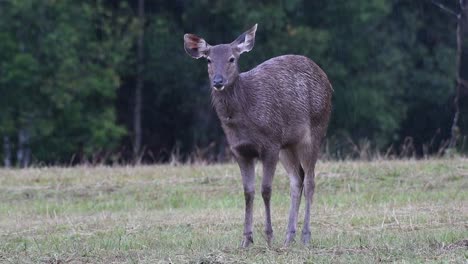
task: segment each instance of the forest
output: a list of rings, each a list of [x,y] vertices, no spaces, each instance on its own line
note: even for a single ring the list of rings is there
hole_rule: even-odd
[[[193,61],[183,50],[183,34],[193,33],[203,37],[211,44],[229,43],[251,26],[258,23],[255,48],[240,58],[240,71],[246,71],[272,57],[285,54],[300,54],[311,58],[328,74],[334,88],[332,117],[322,155],[331,159],[369,159],[376,155],[391,158],[439,156],[467,153],[468,146],[468,0],[358,0],[348,1],[264,0],[260,1],[116,0],[0,0],[0,156],[3,166],[22,167],[32,165],[70,165],[86,163],[123,164],[137,162],[148,163],[178,161],[222,162],[230,159],[229,150],[211,102],[205,60]]]

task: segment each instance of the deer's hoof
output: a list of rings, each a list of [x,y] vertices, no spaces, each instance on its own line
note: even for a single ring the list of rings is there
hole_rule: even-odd
[[[254,243],[253,240],[253,236],[251,235],[245,235],[242,241],[241,246],[243,248],[247,248]]]
[[[304,245],[308,245],[310,244],[311,236],[311,232],[309,231],[304,232],[303,230],[301,240]]]
[[[285,241],[283,247],[286,248],[290,246],[295,240],[295,231],[292,231],[287,233]]]
[[[273,231],[265,231],[266,239],[268,246],[269,247],[273,246],[272,245],[273,240],[274,238]]]

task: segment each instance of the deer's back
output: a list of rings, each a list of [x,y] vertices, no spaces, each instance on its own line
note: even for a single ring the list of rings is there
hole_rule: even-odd
[[[244,89],[248,90],[255,102],[250,110],[254,119],[260,124],[264,123],[271,128],[268,124],[273,124],[282,129],[281,133],[286,136],[289,130],[297,130],[304,126],[312,127],[323,126],[327,125],[331,107],[331,101],[332,87],[326,75],[320,67],[307,57],[295,55],[284,55],[268,60],[249,71],[241,74],[241,78],[245,80],[247,85]]]

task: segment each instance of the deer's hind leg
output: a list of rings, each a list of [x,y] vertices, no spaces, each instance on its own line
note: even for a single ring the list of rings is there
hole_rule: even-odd
[[[310,243],[311,234],[310,227],[310,215],[313,198],[315,187],[315,167],[319,152],[320,142],[312,139],[311,141],[303,144],[299,147],[299,156],[301,165],[304,170],[305,177],[304,178],[304,187],[305,209],[304,221],[303,225],[301,241],[306,245]]]
[[[304,176],[304,172],[301,166],[299,158],[294,148],[290,148],[288,149],[284,149],[280,151],[280,160],[284,167],[288,175],[290,182],[290,206],[286,238],[283,246],[288,246],[294,240],[297,228],[298,214],[303,187]]]

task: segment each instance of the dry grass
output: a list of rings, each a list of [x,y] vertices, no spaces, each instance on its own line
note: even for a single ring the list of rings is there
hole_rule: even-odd
[[[0,262],[11,263],[284,263],[363,263],[389,262],[412,263],[432,262],[437,263],[466,263],[468,258],[468,160],[458,158],[449,160],[350,162],[331,162],[319,163],[312,221],[312,244],[309,248],[296,244],[287,249],[282,248],[289,204],[288,181],[282,168],[278,169],[274,184],[273,203],[273,222],[276,239],[272,248],[268,248],[262,234],[263,224],[263,208],[261,199],[258,195],[255,204],[255,245],[246,251],[238,248],[242,233],[243,209],[243,197],[238,169],[235,165],[197,166],[84,167],[70,168],[37,168],[21,170],[0,170]]]

